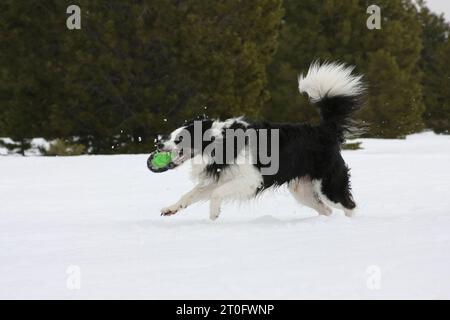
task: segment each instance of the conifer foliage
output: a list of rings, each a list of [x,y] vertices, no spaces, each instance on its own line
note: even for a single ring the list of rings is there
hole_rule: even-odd
[[[269,86],[272,98],[265,108],[265,116],[284,121],[312,121],[317,120],[317,112],[311,108],[304,97],[299,96],[296,86],[296,79],[299,73],[304,72],[311,60],[337,60],[357,66],[356,72],[364,73],[368,89],[368,103],[359,115],[360,119],[366,122],[369,136],[392,138],[401,137],[409,133],[419,130],[423,127],[422,114],[424,109],[421,90],[421,70],[417,67],[422,47],[422,31],[416,7],[409,1],[397,0],[381,0],[376,3],[381,9],[381,29],[370,30],[365,24],[368,18],[367,9],[372,3],[367,1],[302,0],[304,1],[285,0],[284,5],[286,12],[280,38],[280,47],[269,70]]]
[[[450,127],[450,61],[449,24],[443,17],[430,11],[424,0],[378,0],[377,4],[381,10],[381,29],[369,29],[366,24],[368,17],[367,8],[374,3],[367,0],[216,0],[100,0],[96,1],[80,0],[76,3],[81,9],[81,30],[70,30],[66,27],[67,7],[73,3],[67,0],[29,1],[1,0],[0,7],[0,137],[10,137],[8,147],[25,153],[31,138],[40,137],[63,142],[66,147],[81,146],[78,150],[89,153],[116,153],[147,152],[152,150],[154,136],[180,125],[183,121],[205,113],[209,116],[223,118],[240,115],[272,121],[318,121],[318,113],[298,91],[297,78],[315,60],[336,60],[357,66],[356,71],[364,74],[368,87],[367,106],[356,116],[365,123],[368,137],[397,138],[427,128],[448,134]]]
[[[78,1],[82,16],[82,30],[67,30],[66,25],[66,9],[71,3],[67,1],[46,1],[45,5],[32,2],[6,0],[1,2],[2,49],[0,59],[0,114],[1,122],[0,135],[23,141],[36,136],[51,138],[73,138],[78,143],[83,143],[91,153],[145,152],[151,150],[154,136],[158,133],[173,128],[195,115],[206,112],[211,116],[225,117],[242,113],[255,117],[268,98],[266,68],[276,50],[278,31],[282,15],[282,0],[222,0],[218,1],[200,0]]]

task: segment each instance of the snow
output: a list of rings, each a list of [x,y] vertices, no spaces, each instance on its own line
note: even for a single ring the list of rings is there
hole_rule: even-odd
[[[159,209],[172,203],[193,185],[188,179],[189,166],[161,174],[152,174],[146,167],[147,155],[55,157],[0,157],[0,298],[30,298],[93,299],[100,298],[197,299],[298,299],[302,298],[385,299],[407,298],[450,299],[450,136],[438,136],[431,133],[411,135],[405,140],[363,139],[363,150],[343,152],[352,170],[354,194],[359,206],[357,217],[347,218],[338,210],[332,217],[320,217],[310,210],[297,204],[285,190],[265,194],[262,198],[249,203],[225,205],[221,216],[216,222],[208,221],[207,204],[197,204],[172,217],[160,217]]]
[[[36,156],[41,155],[41,151],[40,148],[42,148],[48,150],[50,146],[50,142],[46,140],[43,138],[33,138],[30,142],[31,146],[32,147],[25,151],[26,156]],[[18,148],[14,152],[9,150],[0,143],[0,156],[9,155],[13,155],[20,156],[18,153]],[[7,144],[18,143],[10,138],[4,138],[0,137],[0,142],[2,142]]]

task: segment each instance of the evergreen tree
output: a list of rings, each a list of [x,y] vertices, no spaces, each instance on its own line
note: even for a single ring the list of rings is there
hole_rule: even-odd
[[[65,27],[65,8],[60,1],[30,2],[5,0],[0,3],[0,59],[0,132],[2,136],[7,136],[18,142],[18,146],[14,145],[10,147],[19,147],[22,155],[29,146],[29,139],[33,137],[47,137],[51,132],[48,123],[48,108],[57,108],[63,100],[60,88],[61,70],[62,66],[61,53],[62,42],[60,35]]]
[[[424,32],[423,37],[423,48],[420,63],[420,67],[424,74],[422,83],[423,87],[423,96],[426,109],[423,116],[426,126],[438,132],[448,132],[450,128],[449,122],[450,114],[448,110],[448,97],[449,87],[444,85],[448,83],[448,75],[450,66],[448,64],[448,56],[445,56],[449,41],[448,37],[450,30],[450,25],[445,20],[443,15],[438,15],[430,11],[426,6],[425,1],[420,1],[420,20],[422,24]]]
[[[282,15],[281,0],[251,0],[247,1],[229,0],[212,1],[206,0],[173,0],[95,1],[81,0],[76,3],[81,9],[81,30],[67,30],[66,23],[68,1],[49,1],[40,3],[6,0],[1,3],[1,47],[9,49],[0,51],[1,72],[0,77],[0,129],[3,134],[22,141],[37,136],[72,139],[87,146],[88,152],[97,153],[135,152],[149,151],[153,144],[153,138],[156,134],[179,125],[184,120],[205,112],[213,116],[225,117],[237,114],[257,115],[268,96],[266,89],[266,69],[276,49],[278,30]]]
[[[73,93],[68,100],[66,110],[56,109],[52,111],[53,127],[60,127],[60,134],[80,136],[97,153],[146,151],[151,147],[155,134],[181,124],[185,120],[205,112],[205,106],[209,115],[224,117],[239,113],[256,114],[268,96],[266,90],[266,67],[275,51],[278,26],[281,18],[281,0],[254,0],[242,2],[234,0],[211,1],[199,0],[176,1],[172,0],[146,0],[132,2],[114,1],[102,2],[80,1],[83,12],[83,32],[78,32],[68,38],[68,51],[75,61],[70,64],[65,81],[66,90]],[[64,131],[71,127],[64,122],[71,114],[75,115],[71,131]]]
[[[437,58],[436,67],[439,71],[433,75],[435,86],[429,88],[430,91],[434,89],[435,95],[435,100],[433,105],[427,105],[427,110],[425,114],[425,120],[428,126],[438,133],[450,133],[450,54],[450,42],[448,38],[447,41],[440,46],[436,54]]]
[[[152,148],[154,134],[168,130],[201,113],[223,118],[240,114],[280,121],[318,121],[318,114],[297,90],[297,76],[315,60],[337,60],[358,66],[356,72],[364,73],[368,86],[368,104],[357,116],[368,123],[368,136],[400,137],[423,128],[422,115],[428,127],[440,132],[449,130],[448,81],[449,26],[443,18],[430,12],[423,1],[419,1],[419,12],[411,0],[381,0],[382,30],[370,30],[366,27],[368,0],[284,0],[284,18],[281,0],[188,0],[78,1],[82,15],[82,30],[67,30],[66,23],[68,1],[25,2],[5,0],[0,3],[0,43],[5,50],[0,50],[0,136],[8,136],[18,141],[23,153],[31,137],[61,138],[87,146],[87,151],[94,153],[143,152]]]
[[[299,96],[296,83],[298,73],[305,72],[312,60],[337,60],[357,66],[356,72],[364,73],[369,86],[368,95],[368,103],[358,116],[367,123],[369,136],[398,137],[422,128],[421,115],[424,108],[421,100],[420,71],[417,67],[421,48],[421,26],[417,19],[417,10],[411,1],[393,0],[384,0],[376,2],[381,8],[382,30],[370,30],[366,27],[367,9],[372,2],[359,0],[344,1],[324,0],[317,1],[309,0],[299,1],[285,0],[286,13],[280,39],[279,49],[270,68],[269,86],[272,98],[264,109],[266,117],[283,121],[317,121],[317,112],[306,103],[306,98]],[[389,70],[382,70],[385,65]]]

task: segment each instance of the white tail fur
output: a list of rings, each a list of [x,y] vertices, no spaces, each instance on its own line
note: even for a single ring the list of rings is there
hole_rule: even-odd
[[[304,78],[303,74],[299,76],[299,91],[302,93],[306,92],[313,102],[317,102],[325,97],[346,96],[356,96],[361,95],[364,91],[364,86],[362,80],[362,76],[358,75],[352,75],[355,66],[348,66],[342,63],[338,63],[326,62],[322,64],[318,62],[311,63],[311,65],[306,76]]]

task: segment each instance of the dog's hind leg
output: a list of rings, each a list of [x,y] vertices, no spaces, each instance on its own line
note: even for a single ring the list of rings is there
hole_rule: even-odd
[[[288,188],[291,193],[298,202],[315,210],[321,215],[328,216],[332,214],[332,210],[320,199],[320,195],[316,191],[314,187],[314,183],[308,178],[301,178],[290,182],[288,185]]]
[[[207,185],[197,185],[190,191],[181,197],[179,201],[172,205],[161,209],[161,215],[166,216],[172,215],[185,208],[192,204],[202,200],[207,200],[212,192],[211,187]]]
[[[351,193],[349,182],[348,175],[343,177],[339,177],[327,178],[321,181],[319,180],[315,181],[315,188],[316,192],[320,194],[320,198],[324,201],[323,202],[330,206],[344,211],[345,215],[348,217],[352,217],[354,214],[354,210],[356,206]]]

